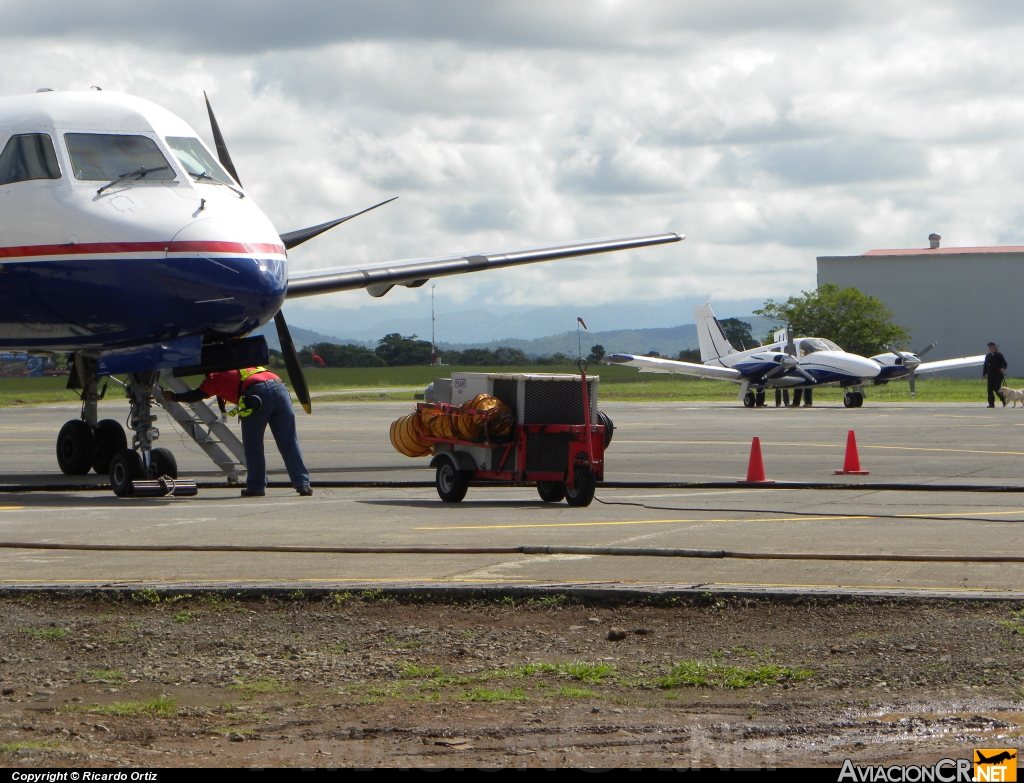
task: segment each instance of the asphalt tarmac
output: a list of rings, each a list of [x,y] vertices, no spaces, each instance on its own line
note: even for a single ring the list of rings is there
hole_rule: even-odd
[[[1024,494],[911,491],[766,489],[660,490],[598,488],[597,500],[586,510],[541,502],[532,488],[471,487],[463,504],[442,504],[433,489],[324,489],[305,499],[288,490],[270,490],[264,499],[240,499],[237,490],[206,490],[190,499],[118,499],[108,491],[3,493],[0,497],[0,542],[250,544],[342,546],[496,546],[541,545],[638,546],[742,550],[767,553],[1024,554]],[[992,564],[737,560],[561,555],[369,555],[51,552],[0,549],[0,585],[266,584],[359,587],[370,585],[516,585],[657,586],[661,589],[896,593],[1024,597],[1024,564]],[[820,403],[809,409],[745,409],[737,403],[610,403],[601,406],[618,426],[606,457],[609,481],[733,481],[745,477],[751,437],[760,436],[769,478],[786,481],[1024,486],[1024,410],[972,404],[879,404],[868,401],[861,410]],[[389,423],[410,409],[410,403],[319,403],[310,417],[299,413],[300,440],[314,480],[433,480],[426,459],[412,460],[393,451],[388,438]],[[0,409],[0,484],[60,482],[53,445],[60,425],[78,413],[72,405]],[[160,411],[161,444],[175,452],[182,476],[214,481],[218,474],[196,446],[183,438]],[[866,477],[838,477],[849,429],[855,429]],[[100,415],[122,419],[128,410],[123,401],[103,401]],[[268,439],[271,479],[286,479],[280,458]]]

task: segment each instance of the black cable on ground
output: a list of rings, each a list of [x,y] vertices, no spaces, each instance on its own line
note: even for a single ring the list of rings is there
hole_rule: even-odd
[[[73,544],[42,542],[0,542],[0,549],[53,550],[66,551],[266,553],[286,554],[293,553],[346,555],[359,554],[471,555],[475,554],[498,555],[518,554],[531,555],[569,555],[632,557],[668,557],[714,559],[861,561],[960,563],[1024,563],[1024,555],[930,555],[831,553],[761,553],[724,550],[678,549],[650,547],[541,546],[485,547],[425,547],[421,546],[377,547],[276,546],[270,545],[185,545]]]

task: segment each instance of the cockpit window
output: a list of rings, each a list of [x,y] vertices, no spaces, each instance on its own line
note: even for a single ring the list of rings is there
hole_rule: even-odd
[[[799,343],[801,354],[805,355],[819,351],[841,351],[842,349],[836,344],[824,339],[818,338],[808,338],[800,341]]]
[[[82,133],[66,133],[65,138],[75,176],[78,180],[101,181],[115,181],[135,174],[137,179],[154,180],[171,180],[175,178],[175,173],[153,140],[145,136],[132,135]]]
[[[211,179],[231,184],[235,181],[230,177],[197,138],[183,137],[167,137],[166,141],[188,174],[198,179]]]
[[[19,134],[11,137],[0,156],[0,185],[30,180],[47,179],[59,179],[61,174],[51,138],[46,134]]]

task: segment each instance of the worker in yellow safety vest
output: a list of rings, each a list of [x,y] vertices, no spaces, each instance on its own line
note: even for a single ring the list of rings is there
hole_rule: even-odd
[[[265,429],[269,426],[287,468],[292,485],[301,496],[311,496],[309,475],[304,463],[297,436],[295,419],[289,391],[279,377],[264,367],[209,373],[198,388],[185,393],[163,392],[164,400],[185,403],[194,403],[206,398],[217,396],[237,406],[228,413],[240,417],[247,472],[246,488],[241,491],[242,497],[261,497],[265,495],[267,482],[264,443]]]

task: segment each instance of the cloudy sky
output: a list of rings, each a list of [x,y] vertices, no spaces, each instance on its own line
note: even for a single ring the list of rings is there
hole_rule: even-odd
[[[815,285],[815,256],[924,245],[930,231],[942,233],[944,246],[1024,243],[1021,185],[1024,168],[1024,11],[1014,2],[796,2],[792,0],[483,2],[216,1],[163,4],[0,0],[0,94],[100,86],[148,98],[184,117],[209,140],[201,91],[208,91],[244,183],[281,232],[340,216],[395,194],[401,198],[292,252],[296,269],[664,230],[686,233],[686,242],[665,248],[439,280],[438,308],[630,303],[710,296],[714,302],[784,296]],[[293,323],[338,331],[351,321],[422,312],[428,289],[397,289],[378,302],[357,291],[288,305]]]

